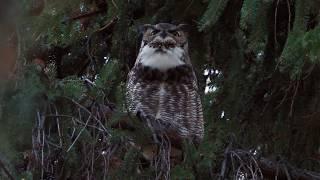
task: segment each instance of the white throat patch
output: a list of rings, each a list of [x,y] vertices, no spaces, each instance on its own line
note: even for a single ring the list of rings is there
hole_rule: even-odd
[[[157,52],[157,49],[155,48],[150,47],[147,45],[143,47],[138,56],[138,58],[143,65],[146,66],[159,69],[161,70],[165,70],[171,68],[181,65],[185,64],[185,63],[182,59],[183,54],[184,50],[183,49],[179,47],[175,47],[170,49],[163,49],[163,52]]]

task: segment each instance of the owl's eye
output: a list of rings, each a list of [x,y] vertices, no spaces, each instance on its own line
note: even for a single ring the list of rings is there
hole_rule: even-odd
[[[182,34],[178,31],[173,31],[170,33],[177,37],[180,37],[181,35]]]
[[[159,30],[155,29],[153,30],[152,30],[150,34],[153,35],[158,34],[156,33],[161,32]]]

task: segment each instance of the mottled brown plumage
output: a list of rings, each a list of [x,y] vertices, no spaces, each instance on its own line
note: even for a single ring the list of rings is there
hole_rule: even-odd
[[[150,25],[145,25],[141,48],[135,64],[128,76],[127,91],[127,99],[130,112],[137,114],[148,123],[149,127],[156,132],[164,132],[168,134],[175,134],[182,138],[191,139],[198,143],[202,139],[204,133],[202,107],[198,90],[196,77],[189,59],[188,50],[187,37],[182,25],[177,26],[165,23],[161,23],[154,26]]]

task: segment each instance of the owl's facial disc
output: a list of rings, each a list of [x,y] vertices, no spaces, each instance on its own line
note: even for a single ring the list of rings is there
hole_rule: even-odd
[[[172,47],[164,47],[167,46],[172,46],[171,44],[167,44],[163,43],[157,44],[156,43],[151,45],[146,45],[140,49],[140,52],[138,56],[138,60],[142,65],[161,70],[165,70],[179,66],[185,64],[184,57],[185,52],[183,48],[174,46]]]
[[[186,64],[185,60],[185,56],[187,53],[187,37],[186,33],[183,29],[183,25],[179,25],[177,26],[172,24],[164,23],[160,23],[156,25],[144,25],[142,30],[143,34],[142,42],[140,50],[137,61],[138,62],[145,66],[162,70],[165,70]]]

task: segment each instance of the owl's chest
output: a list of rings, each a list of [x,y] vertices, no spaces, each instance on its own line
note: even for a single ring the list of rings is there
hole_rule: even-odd
[[[141,65],[137,65],[133,70],[134,73],[137,81],[147,83],[160,85],[161,84],[173,84],[177,85],[180,84],[190,84],[194,80],[192,67],[187,65],[182,65],[163,71],[145,66]]]
[[[159,107],[164,107],[173,106],[169,109],[175,109],[176,106],[174,106],[173,105],[178,103],[183,104],[185,104],[181,101],[185,101],[190,94],[189,92],[193,90],[193,84],[191,83],[178,82],[174,83],[170,81],[152,80],[147,81],[139,79],[137,82],[134,86],[136,87],[134,89],[135,93],[134,98],[139,99],[139,101],[145,102],[146,105],[152,109],[156,109]],[[164,108],[167,109],[169,108]]]
[[[175,84],[163,82],[158,83],[154,82],[148,83],[142,82],[140,82],[136,84],[137,89],[141,89],[139,90],[142,94],[143,93],[141,97],[146,97],[151,98],[148,100],[153,100],[158,101],[160,96],[161,97],[164,98],[168,98],[172,99],[173,98],[178,97],[185,93],[187,88],[188,88],[187,85],[179,84]]]

